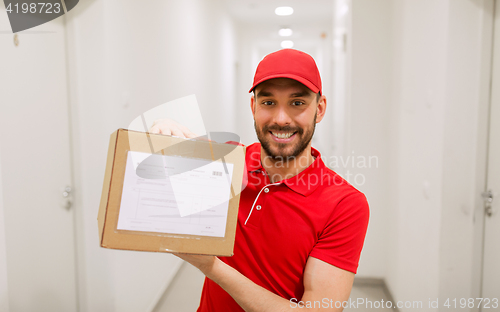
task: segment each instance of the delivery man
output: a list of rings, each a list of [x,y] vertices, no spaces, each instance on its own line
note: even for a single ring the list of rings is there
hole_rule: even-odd
[[[315,127],[324,117],[327,103],[322,91],[321,78],[314,59],[306,53],[292,49],[283,49],[268,55],[259,63],[250,92],[253,92],[250,103],[259,142],[246,147],[246,172],[248,184],[241,193],[236,237],[233,257],[222,257],[175,254],[202,271],[206,276],[198,312],[217,312],[236,311],[259,312],[293,311],[300,307],[313,311],[342,311],[349,297],[364,241],[369,217],[369,209],[365,196],[324,164],[318,151],[310,146]],[[149,132],[191,137],[197,136],[182,126],[170,120],[158,120]]]

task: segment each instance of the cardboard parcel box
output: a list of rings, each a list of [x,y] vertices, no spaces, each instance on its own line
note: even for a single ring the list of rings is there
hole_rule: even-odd
[[[244,167],[245,148],[237,145],[184,139],[170,136],[131,131],[123,129],[119,129],[111,135],[102,194],[98,216],[100,246],[107,248],[142,251],[187,253],[223,256],[233,256],[233,250]]]

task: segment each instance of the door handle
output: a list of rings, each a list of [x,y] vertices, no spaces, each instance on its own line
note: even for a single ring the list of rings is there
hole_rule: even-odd
[[[482,193],[481,194],[481,198],[482,196],[484,203],[485,201],[485,212],[488,217],[491,217],[495,212],[492,207],[492,203],[494,199],[494,195],[492,190],[489,190]]]
[[[73,202],[71,194],[72,190],[72,187],[68,185],[64,187],[62,194],[63,199],[62,201],[62,205],[65,209],[69,210],[71,207]]]

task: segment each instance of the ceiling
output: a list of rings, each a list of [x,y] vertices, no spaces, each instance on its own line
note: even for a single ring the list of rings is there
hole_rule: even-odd
[[[246,23],[256,23],[260,25],[266,24],[268,26],[291,26],[300,24],[317,23],[331,23],[333,14],[333,0],[225,0],[227,6],[231,15],[238,21]],[[280,6],[290,6],[294,9],[294,13],[289,16],[277,16],[274,12],[275,8]]]

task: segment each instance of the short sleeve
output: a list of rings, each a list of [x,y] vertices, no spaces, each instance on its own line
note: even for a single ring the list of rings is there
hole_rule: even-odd
[[[245,164],[245,168],[243,173],[243,177],[241,191],[243,191],[246,187],[248,184],[248,176],[246,168],[246,161]],[[234,145],[241,146],[245,147],[245,145],[239,142],[233,141],[226,141],[225,144],[230,144]]]
[[[357,273],[358,264],[368,225],[369,215],[369,207],[366,198],[363,193],[359,192],[348,196],[340,201],[334,209],[331,216],[312,251],[309,255],[342,269],[355,273]]]
[[[225,144],[229,144],[241,146],[245,146],[245,145],[239,142],[233,141],[226,141]]]

